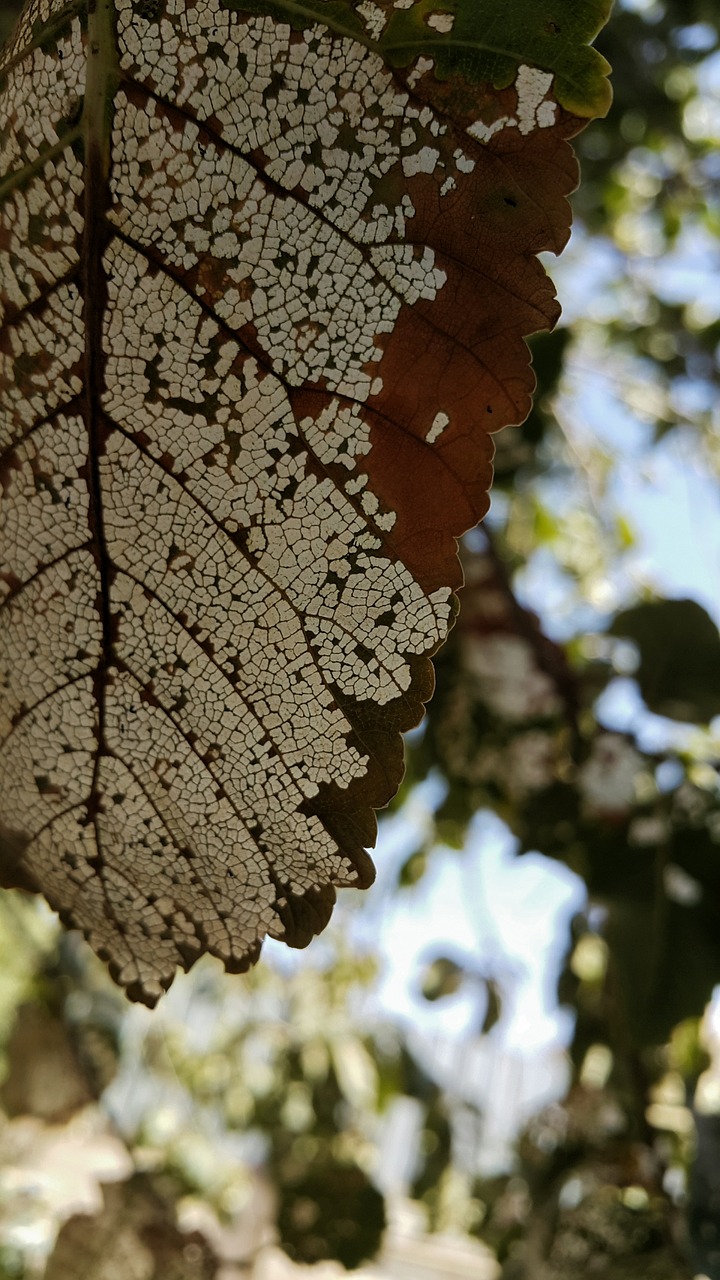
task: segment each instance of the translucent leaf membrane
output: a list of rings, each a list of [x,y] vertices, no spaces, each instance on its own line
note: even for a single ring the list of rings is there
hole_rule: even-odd
[[[98,0],[94,8],[32,0],[0,65],[0,269],[1,683],[0,846],[3,882],[40,890],[69,926],[80,928],[131,996],[154,1004],[177,970],[208,950],[234,971],[253,963],[266,933],[303,946],[328,920],[336,886],[370,884],[376,808],[389,800],[403,772],[400,732],[417,723],[432,689],[431,656],[448,634],[461,581],[455,539],[486,511],[492,452],[490,432],[527,415],[533,379],[523,335],[554,324],[559,308],[535,253],[565,244],[576,168],[567,140],[582,122],[557,105],[551,73],[521,62],[506,88],[436,77],[428,56],[391,70],[373,42],[389,7],[350,5],[350,34],[315,19],[292,26],[275,13],[232,12],[214,0]]]

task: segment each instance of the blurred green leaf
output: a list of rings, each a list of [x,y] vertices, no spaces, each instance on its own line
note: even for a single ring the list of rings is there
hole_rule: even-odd
[[[432,1002],[445,998],[456,993],[462,985],[465,975],[464,969],[454,961],[447,957],[440,956],[432,960],[423,973],[421,981],[421,991],[423,996],[427,1001]]]
[[[636,677],[642,695],[649,710],[676,720],[705,724],[720,713],[720,635],[716,626],[704,608],[691,599],[660,599],[638,605],[617,613],[610,628],[610,634],[632,640],[638,647],[641,662]]]
[[[701,1016],[711,996],[720,972],[720,918],[702,905],[686,906],[670,901],[658,906],[625,900],[613,903],[609,912],[605,935],[613,957],[611,974],[616,998],[621,1004],[629,1038],[636,1045],[662,1044],[669,1038],[675,1026],[684,1020]]]
[[[386,1223],[384,1198],[358,1166],[329,1160],[315,1163],[300,1171],[292,1173],[280,1186],[277,1225],[281,1247],[293,1261],[306,1266],[334,1259],[350,1271],[377,1254]]]

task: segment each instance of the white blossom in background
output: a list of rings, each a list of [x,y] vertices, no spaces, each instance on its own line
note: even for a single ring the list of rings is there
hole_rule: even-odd
[[[661,843],[668,838],[671,828],[669,822],[664,816],[656,814],[650,814],[637,817],[630,825],[628,834],[629,844],[639,846],[651,846]]]
[[[588,809],[605,813],[623,813],[634,803],[636,795],[636,779],[646,768],[643,758],[622,735],[610,733],[599,734],[594,744],[591,756],[579,771],[578,783],[581,795]]]
[[[465,638],[463,661],[466,670],[478,679],[482,698],[494,713],[504,719],[514,722],[556,715],[561,708],[561,703],[551,678],[537,668],[531,646],[524,639],[504,633],[479,638],[474,636]]]
[[[557,743],[553,736],[541,730],[533,730],[516,735],[505,752],[500,773],[502,780],[510,795],[520,797],[529,792],[541,790],[551,785],[557,771]]]
[[[689,907],[697,905],[702,899],[703,895],[702,885],[681,867],[671,862],[665,868],[663,874],[663,880],[665,892],[668,899],[681,906]]]

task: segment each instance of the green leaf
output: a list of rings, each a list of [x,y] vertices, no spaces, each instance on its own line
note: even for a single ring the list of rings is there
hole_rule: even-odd
[[[519,66],[538,68],[555,76],[554,92],[558,102],[568,111],[582,118],[605,115],[612,99],[607,78],[609,67],[603,56],[588,46],[608,19],[613,0],[515,0],[414,0],[410,7],[401,9],[387,0],[363,8],[372,15],[363,22],[359,16],[360,0],[236,0],[226,0],[227,7],[255,14],[267,14],[301,29],[309,22],[320,21],[339,34],[360,37],[392,66],[406,68],[420,56],[434,60],[436,74],[441,80],[458,74],[471,84],[485,83],[500,90],[516,82]]]
[[[607,78],[608,65],[601,55],[587,46],[609,18],[611,0],[528,0],[510,5],[506,0],[444,0],[418,0],[407,10],[395,10],[380,43],[385,56],[403,66],[422,52],[435,58],[440,77],[460,72],[470,81],[491,83],[497,89],[514,83],[519,65],[535,66],[555,75],[555,93],[560,104],[576,115],[587,117],[605,114],[611,102]],[[445,33],[430,25],[434,16],[447,13],[454,15],[452,29]]]
[[[675,720],[704,724],[720,713],[720,635],[714,622],[702,606],[690,599],[664,599],[644,603],[623,611],[616,616],[609,630],[612,635],[629,639],[638,645],[640,664],[636,676],[642,696],[651,711]]]

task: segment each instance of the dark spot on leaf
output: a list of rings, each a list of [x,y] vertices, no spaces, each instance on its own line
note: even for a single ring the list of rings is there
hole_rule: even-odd
[[[59,138],[63,138],[78,125],[82,116],[84,105],[84,97],[80,96],[75,98],[64,116],[58,122],[56,126],[56,131]]]
[[[164,8],[163,0],[135,0],[132,7],[135,14],[143,20],[147,22],[157,22]]]

